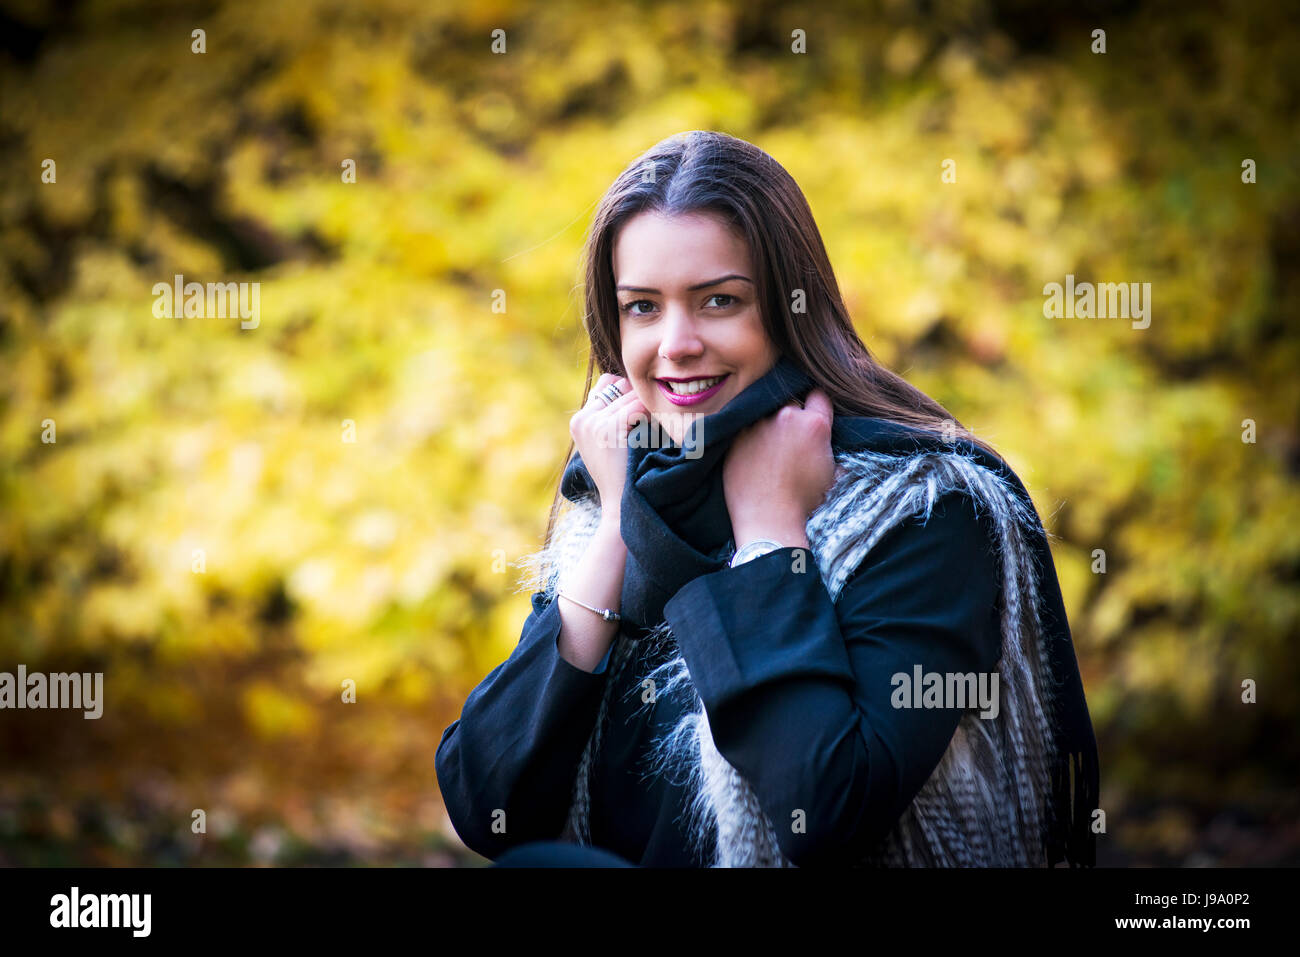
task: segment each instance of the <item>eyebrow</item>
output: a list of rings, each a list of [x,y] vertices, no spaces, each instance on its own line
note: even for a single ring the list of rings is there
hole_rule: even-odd
[[[719,278],[687,287],[687,291],[695,291],[723,283],[732,280],[742,280],[753,284],[752,280],[745,276],[737,274],[730,274]],[[617,285],[617,290],[623,291],[640,292],[660,294],[660,289],[648,287],[639,287],[627,285]]]

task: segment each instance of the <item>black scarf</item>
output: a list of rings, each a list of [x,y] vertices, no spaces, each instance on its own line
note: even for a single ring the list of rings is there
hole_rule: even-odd
[[[724,570],[733,532],[725,501],[721,469],[734,436],[793,400],[803,400],[815,382],[784,355],[766,374],[745,388],[720,410],[692,422],[681,446],[668,439],[667,444],[628,448],[628,469],[621,501],[621,532],[628,551],[620,609],[626,631],[641,635],[662,621],[664,605],[685,585],[699,576]],[[1069,822],[1068,829],[1054,833],[1047,849],[1053,864],[1065,856],[1075,865],[1095,864],[1095,843],[1090,817],[1097,805],[1098,771],[1096,744],[1053,561],[1042,523],[1030,543],[1040,570],[1039,595],[1041,624],[1049,654],[1058,761],[1053,773],[1053,809],[1059,822]],[[835,415],[830,443],[834,452],[867,450],[901,456],[924,451],[962,452],[1005,479],[1036,518],[1038,514],[1023,484],[1006,463],[967,441],[947,442],[937,434],[877,418]],[[572,502],[597,489],[576,450],[561,480],[561,493]]]

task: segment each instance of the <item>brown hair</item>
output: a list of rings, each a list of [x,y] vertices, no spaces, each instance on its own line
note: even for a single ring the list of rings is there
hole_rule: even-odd
[[[875,417],[969,441],[996,456],[991,446],[975,437],[940,404],[876,361],[855,330],[840,293],[827,252],[804,195],[790,174],[766,152],[743,140],[718,132],[696,130],[677,134],[653,146],[625,168],[602,198],[587,236],[584,254],[585,325],[591,348],[581,406],[587,401],[596,371],[627,375],[622,366],[619,316],[612,257],[615,240],[624,223],[641,212],[652,211],[671,217],[700,211],[717,215],[747,241],[756,271],[758,301],[764,328],[778,351],[799,366],[830,398],[835,415]],[[549,543],[562,500],[558,482],[545,538]],[[804,311],[794,312],[791,307],[794,291],[802,290]],[[561,477],[575,447],[572,439],[561,467]]]

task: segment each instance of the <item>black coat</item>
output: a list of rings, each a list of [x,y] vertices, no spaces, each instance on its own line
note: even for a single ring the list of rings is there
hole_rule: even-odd
[[[917,516],[882,537],[833,603],[818,573],[790,574],[793,549],[781,549],[739,566],[693,579],[675,595],[665,614],[689,663],[719,752],[746,778],[772,821],[789,821],[791,808],[800,808],[825,857],[808,863],[845,864],[858,860],[889,831],[937,766],[962,715],[956,709],[894,708],[892,677],[921,665],[924,672],[991,672],[1001,656],[999,567],[988,512],[977,515],[969,496],[956,491],[940,498],[926,524]],[[516,650],[476,687],[438,745],[434,764],[448,815],[466,846],[490,859],[526,842],[556,839],[565,825],[579,761],[592,731],[608,675],[609,653],[593,673],[562,660],[556,648],[561,624],[558,605],[537,593]],[[642,775],[651,737],[671,730],[681,715],[667,696],[645,708],[639,682],[656,660],[624,668],[610,701],[609,723],[592,773],[591,842],[635,863],[652,866],[696,866],[680,822],[685,806],[683,789],[662,777]],[[494,833],[495,811],[504,811],[504,833]]]

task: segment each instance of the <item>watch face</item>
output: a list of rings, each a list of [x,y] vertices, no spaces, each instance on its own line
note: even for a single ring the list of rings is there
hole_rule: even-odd
[[[771,542],[763,541],[752,543],[743,547],[732,559],[732,566],[752,560],[776,550],[781,547]]]

